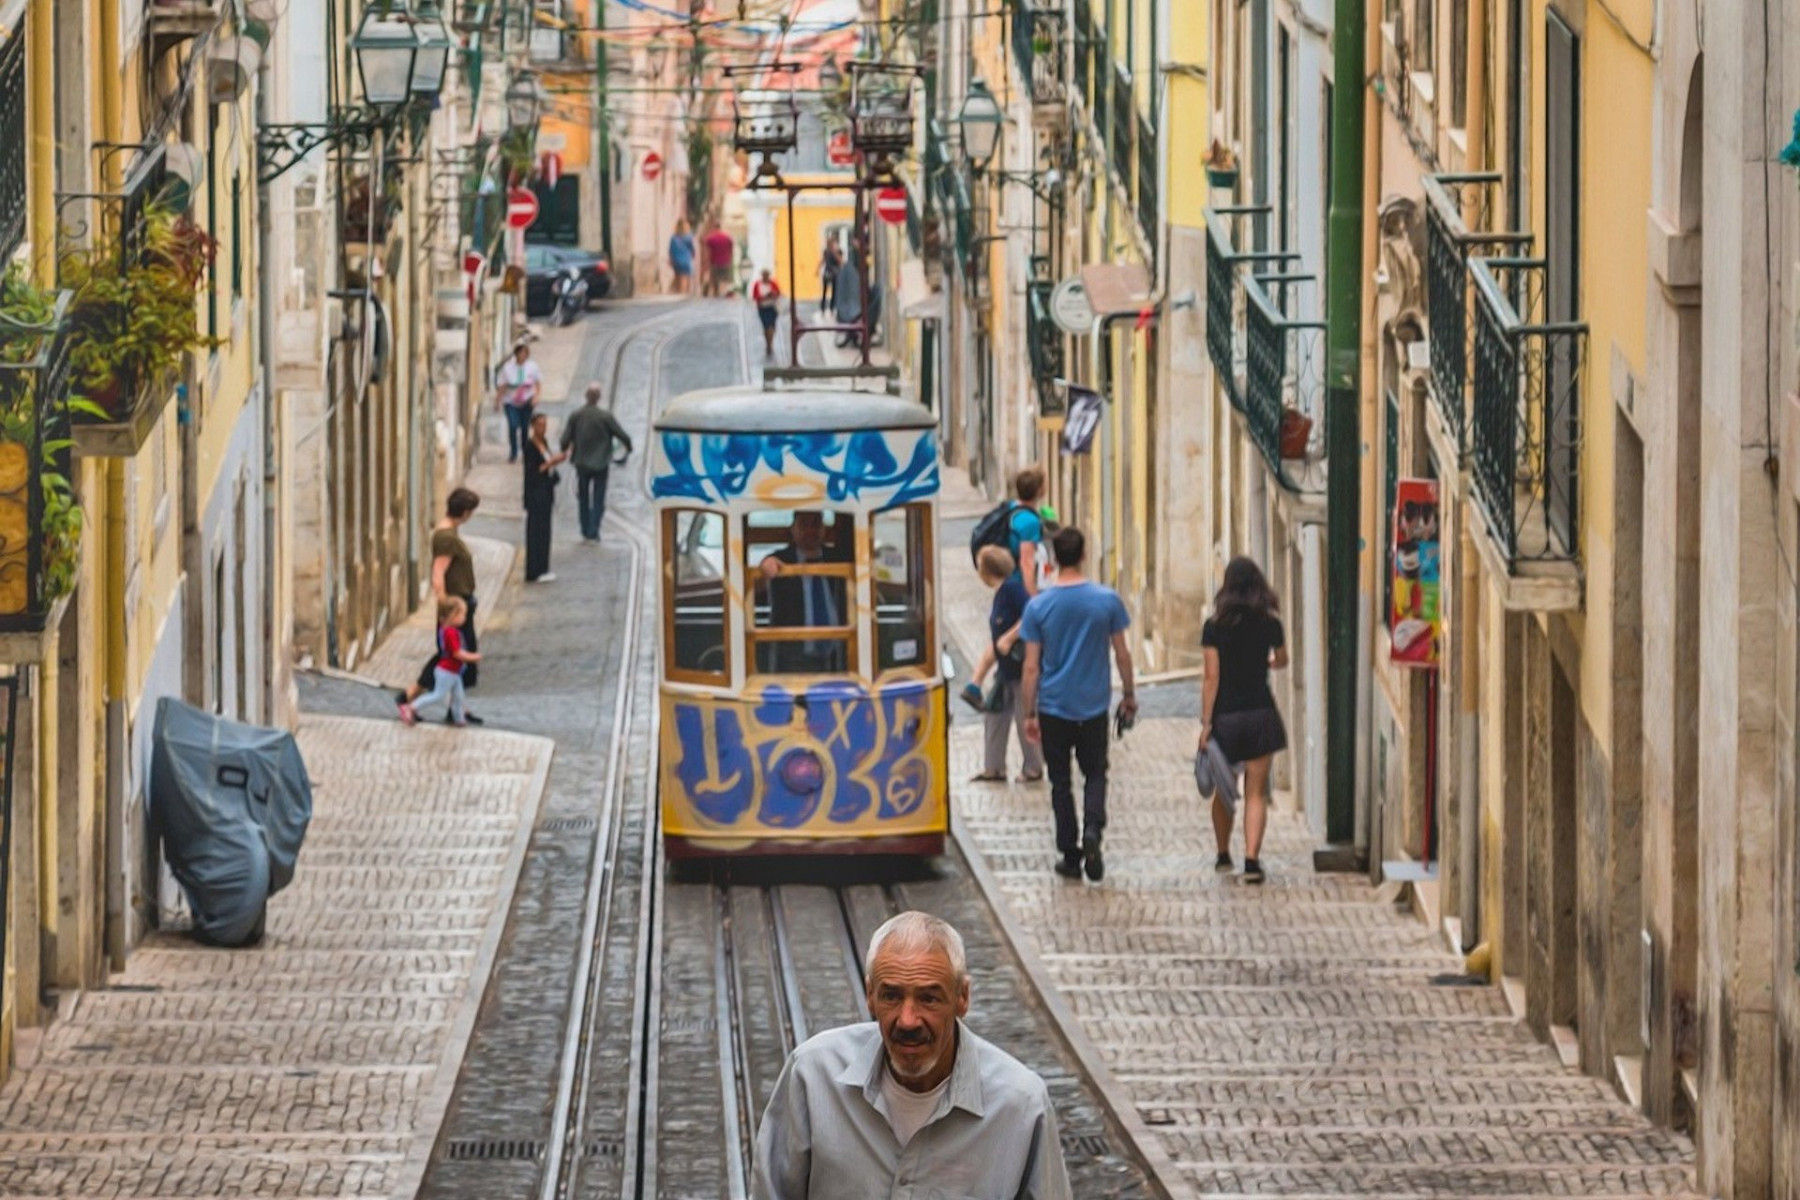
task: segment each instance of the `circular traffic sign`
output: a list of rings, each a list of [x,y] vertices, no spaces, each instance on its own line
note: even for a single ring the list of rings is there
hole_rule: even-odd
[[[539,204],[536,196],[529,188],[515,187],[508,190],[507,199],[506,224],[511,228],[522,230],[533,224],[539,215]]]
[[[646,154],[641,168],[644,179],[653,181],[659,177],[663,163],[661,156],[652,150]]]
[[[874,207],[877,215],[887,223],[897,225],[903,223],[906,219],[908,207],[908,199],[906,191],[903,187],[895,186],[881,189],[876,196]]]
[[[838,130],[831,135],[828,141],[828,161],[835,166],[852,166],[855,160],[855,152],[847,130]]]
[[[1053,290],[1050,299],[1050,314],[1054,323],[1067,333],[1075,335],[1086,335],[1092,331],[1096,317],[1080,276],[1072,276],[1060,282]]]

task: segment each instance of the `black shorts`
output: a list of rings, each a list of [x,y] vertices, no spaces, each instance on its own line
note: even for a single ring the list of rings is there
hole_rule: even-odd
[[[762,327],[766,330],[771,330],[776,328],[778,321],[778,309],[774,307],[759,307],[757,311]]]
[[[1216,715],[1213,722],[1212,736],[1229,762],[1236,765],[1263,758],[1288,748],[1285,728],[1279,712],[1272,707]]]

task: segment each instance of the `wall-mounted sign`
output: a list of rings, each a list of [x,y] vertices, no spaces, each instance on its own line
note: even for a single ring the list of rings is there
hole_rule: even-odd
[[[1084,336],[1092,332],[1096,317],[1088,297],[1085,286],[1079,276],[1072,276],[1058,284],[1052,291],[1050,298],[1050,315],[1059,328],[1073,335]]]
[[[1441,550],[1439,528],[1439,498],[1437,481],[1425,479],[1397,480],[1395,510],[1392,516],[1392,609],[1389,615],[1392,663],[1401,666],[1434,670],[1437,666],[1441,611]]]
[[[1089,453],[1102,416],[1102,397],[1097,391],[1071,383],[1067,386],[1068,400],[1062,439],[1063,454],[1082,455]]]

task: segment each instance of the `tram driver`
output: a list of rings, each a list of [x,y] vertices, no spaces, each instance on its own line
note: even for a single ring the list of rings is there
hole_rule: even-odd
[[[852,562],[851,548],[847,545],[826,543],[824,515],[815,509],[795,512],[789,542],[761,560],[759,586],[767,589],[771,626],[791,628],[835,628],[848,624],[846,579],[840,577],[786,572],[788,566]],[[774,662],[762,665],[784,673],[846,671],[846,639],[835,637],[772,644]]]

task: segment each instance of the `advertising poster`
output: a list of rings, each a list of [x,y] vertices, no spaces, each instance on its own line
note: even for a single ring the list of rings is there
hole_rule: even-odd
[[[1425,479],[1402,479],[1397,482],[1396,506],[1392,522],[1393,550],[1392,610],[1389,615],[1392,661],[1398,665],[1427,669],[1436,668],[1441,620],[1441,560],[1438,483]]]
[[[1067,389],[1068,403],[1062,441],[1063,454],[1084,455],[1089,452],[1102,415],[1102,399],[1099,393],[1080,385],[1070,384]]]

